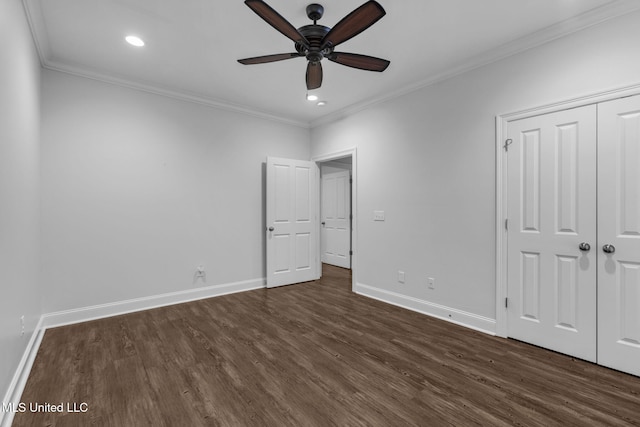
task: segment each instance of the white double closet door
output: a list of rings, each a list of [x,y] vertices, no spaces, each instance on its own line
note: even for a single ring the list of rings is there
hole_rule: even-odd
[[[513,121],[508,124],[509,145],[507,159],[508,259],[507,263],[508,299],[508,336],[514,338],[640,376],[640,95],[554,113]]]

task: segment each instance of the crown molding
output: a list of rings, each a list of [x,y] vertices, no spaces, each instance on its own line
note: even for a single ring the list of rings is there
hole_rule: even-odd
[[[21,0],[41,64],[43,68],[93,80],[167,97],[186,102],[198,104],[218,109],[224,110],[307,129],[309,128],[309,122],[292,119],[288,117],[279,116],[268,112],[218,99],[167,87],[145,83],[123,76],[101,72],[97,70],[66,64],[56,61],[53,57],[48,40],[46,24],[42,15],[41,0]]]
[[[52,60],[48,60],[43,64],[43,68],[97,81],[166,97],[182,101],[233,112],[271,121],[282,123],[307,129],[309,128],[309,123],[304,121],[295,120],[290,118],[279,116],[263,111],[258,110],[253,108],[199,95],[185,91],[180,91],[158,85],[150,85],[130,78],[117,76],[113,74],[102,73],[96,70],[90,70],[85,67],[75,67],[68,64],[62,64]]]
[[[314,128],[357,113],[378,104],[392,100],[436,84],[481,67],[534,48],[626,14],[640,10],[640,2],[636,0],[618,0],[591,10],[572,18],[555,24],[486,52],[480,54],[444,72],[378,97],[372,98],[349,106],[312,121],[309,127]]]
[[[51,57],[51,49],[48,40],[46,27],[42,13],[42,9],[39,3],[35,6],[36,0],[22,0],[23,7],[30,30],[32,34],[32,38],[42,66],[44,67],[47,58]]]

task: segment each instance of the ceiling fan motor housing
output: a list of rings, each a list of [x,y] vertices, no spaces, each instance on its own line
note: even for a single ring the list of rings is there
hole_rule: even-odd
[[[295,48],[297,52],[306,56],[307,60],[314,62],[318,62],[333,51],[333,47],[329,46],[324,49],[321,49],[321,43],[324,37],[330,30],[330,28],[325,26],[314,24],[299,27],[298,30],[309,42],[309,47],[308,49],[298,43],[295,43]]]

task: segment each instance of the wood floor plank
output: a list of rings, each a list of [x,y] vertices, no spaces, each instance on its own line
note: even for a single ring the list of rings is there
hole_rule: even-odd
[[[322,280],[297,285],[246,292],[47,330],[22,397],[24,403],[87,404],[87,413],[17,413],[13,426],[401,426],[640,426],[640,378],[512,340],[498,338],[354,294],[349,270],[324,266]]]

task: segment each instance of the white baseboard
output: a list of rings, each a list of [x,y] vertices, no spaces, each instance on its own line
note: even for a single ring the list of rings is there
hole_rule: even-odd
[[[387,303],[434,317],[491,335],[496,335],[496,320],[482,316],[419,299],[374,287],[360,283],[356,283],[355,293],[365,296]]]
[[[41,318],[32,334],[16,371],[3,400],[2,404],[11,406],[11,408],[17,408],[32,367],[36,357],[45,330],[42,326],[42,318]],[[5,427],[10,427],[16,412],[10,411],[6,412],[0,407],[0,426]]]
[[[145,310],[203,299],[235,293],[264,288],[266,283],[264,278],[256,279],[181,291],[133,299],[69,310],[44,314],[42,324],[44,329],[78,323]]]

